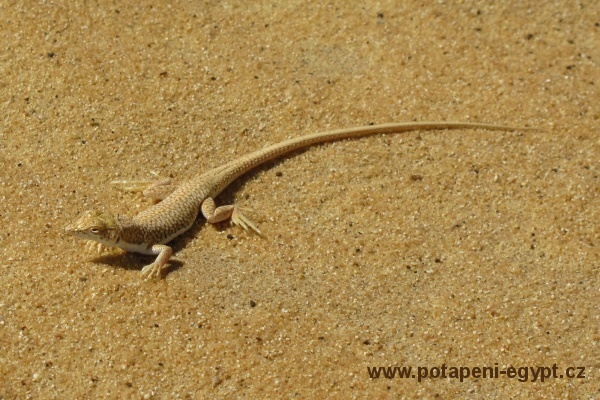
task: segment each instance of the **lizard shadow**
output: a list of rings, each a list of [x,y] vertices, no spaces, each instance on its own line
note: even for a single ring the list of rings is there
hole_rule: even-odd
[[[153,262],[157,257],[153,255],[146,255],[134,253],[125,253],[127,252],[119,253],[115,252],[115,253],[100,255],[91,259],[90,261],[101,263],[116,268],[120,268],[126,270],[134,270],[141,271],[143,267]],[[165,276],[172,272],[177,270],[183,266],[183,262],[172,259],[170,259],[167,265],[162,269],[162,275]]]
[[[147,265],[151,264],[156,259],[157,255],[149,255],[127,252],[115,249],[110,252],[91,257],[89,261],[103,264],[115,268],[120,268],[126,270],[134,270],[141,271]],[[190,229],[167,244],[173,249],[173,256],[162,270],[161,275],[164,277],[184,266],[182,261],[176,260],[177,254],[180,250],[186,247],[194,240],[198,237],[199,232],[203,229],[205,225],[212,225],[207,223],[200,215]],[[212,226],[220,232],[228,230],[232,226],[227,222],[221,222]]]

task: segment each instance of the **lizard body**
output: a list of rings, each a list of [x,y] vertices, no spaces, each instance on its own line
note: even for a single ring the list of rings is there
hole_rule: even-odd
[[[235,205],[216,206],[213,198],[223,191],[231,182],[261,164],[300,149],[320,143],[370,135],[418,130],[463,129],[481,129],[506,131],[531,129],[488,124],[461,122],[407,122],[367,126],[316,133],[290,139],[253,152],[196,176],[174,189],[167,181],[159,182],[157,186],[163,186],[163,193],[154,197],[163,200],[141,212],[135,217],[90,211],[86,212],[73,224],[65,228],[66,232],[77,237],[94,241],[110,247],[118,247],[130,252],[157,255],[156,261],[142,269],[142,275],[147,278],[160,277],[163,268],[172,255],[172,249],[166,244],[188,230],[193,224],[200,211],[210,224],[230,219],[232,223],[260,233],[255,224],[242,214],[241,209]]]

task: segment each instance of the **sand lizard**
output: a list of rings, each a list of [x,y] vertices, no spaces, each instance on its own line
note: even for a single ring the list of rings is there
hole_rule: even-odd
[[[227,220],[248,230],[260,232],[256,225],[242,214],[243,209],[234,204],[217,207],[213,199],[219,194],[234,180],[261,164],[294,151],[320,143],[370,135],[418,130],[465,129],[480,129],[509,131],[518,130],[530,130],[534,128],[520,128],[490,124],[459,122],[405,122],[365,126],[310,134],[271,145],[236,159],[223,165],[196,176],[176,188],[167,180],[161,181],[150,189],[156,193],[144,193],[161,201],[133,217],[95,211],[87,211],[72,225],[65,228],[66,232],[77,237],[90,240],[111,247],[118,247],[126,251],[157,256],[156,260],[142,269],[142,277],[149,278],[160,277],[162,270],[172,255],[172,249],[166,244],[192,227],[200,211],[209,223],[216,223]],[[157,195],[156,189],[162,189]]]

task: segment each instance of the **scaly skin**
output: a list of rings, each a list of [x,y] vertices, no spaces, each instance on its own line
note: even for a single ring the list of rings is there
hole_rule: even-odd
[[[158,196],[162,201],[143,211],[134,217],[89,211],[82,215],[78,221],[66,228],[66,232],[77,237],[94,241],[107,246],[122,248],[126,251],[158,255],[156,261],[142,269],[142,274],[146,279],[160,277],[162,269],[172,255],[172,249],[166,244],[190,228],[201,211],[208,222],[215,223],[230,219],[233,224],[240,225],[246,230],[253,230],[260,234],[256,225],[242,214],[239,207],[232,205],[216,207],[213,198],[223,191],[232,181],[261,164],[300,149],[320,143],[377,134],[394,133],[417,130],[463,129],[481,129],[507,131],[532,129],[488,124],[455,122],[407,122],[376,125],[322,132],[291,139],[272,145],[246,155],[195,177],[175,189],[169,186],[168,182],[161,182],[171,194]]]

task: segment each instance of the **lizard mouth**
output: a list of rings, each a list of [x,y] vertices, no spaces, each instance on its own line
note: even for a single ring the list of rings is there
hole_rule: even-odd
[[[65,233],[69,234],[69,235],[81,238],[88,239],[88,238],[83,232],[72,226],[69,226],[64,228]]]

